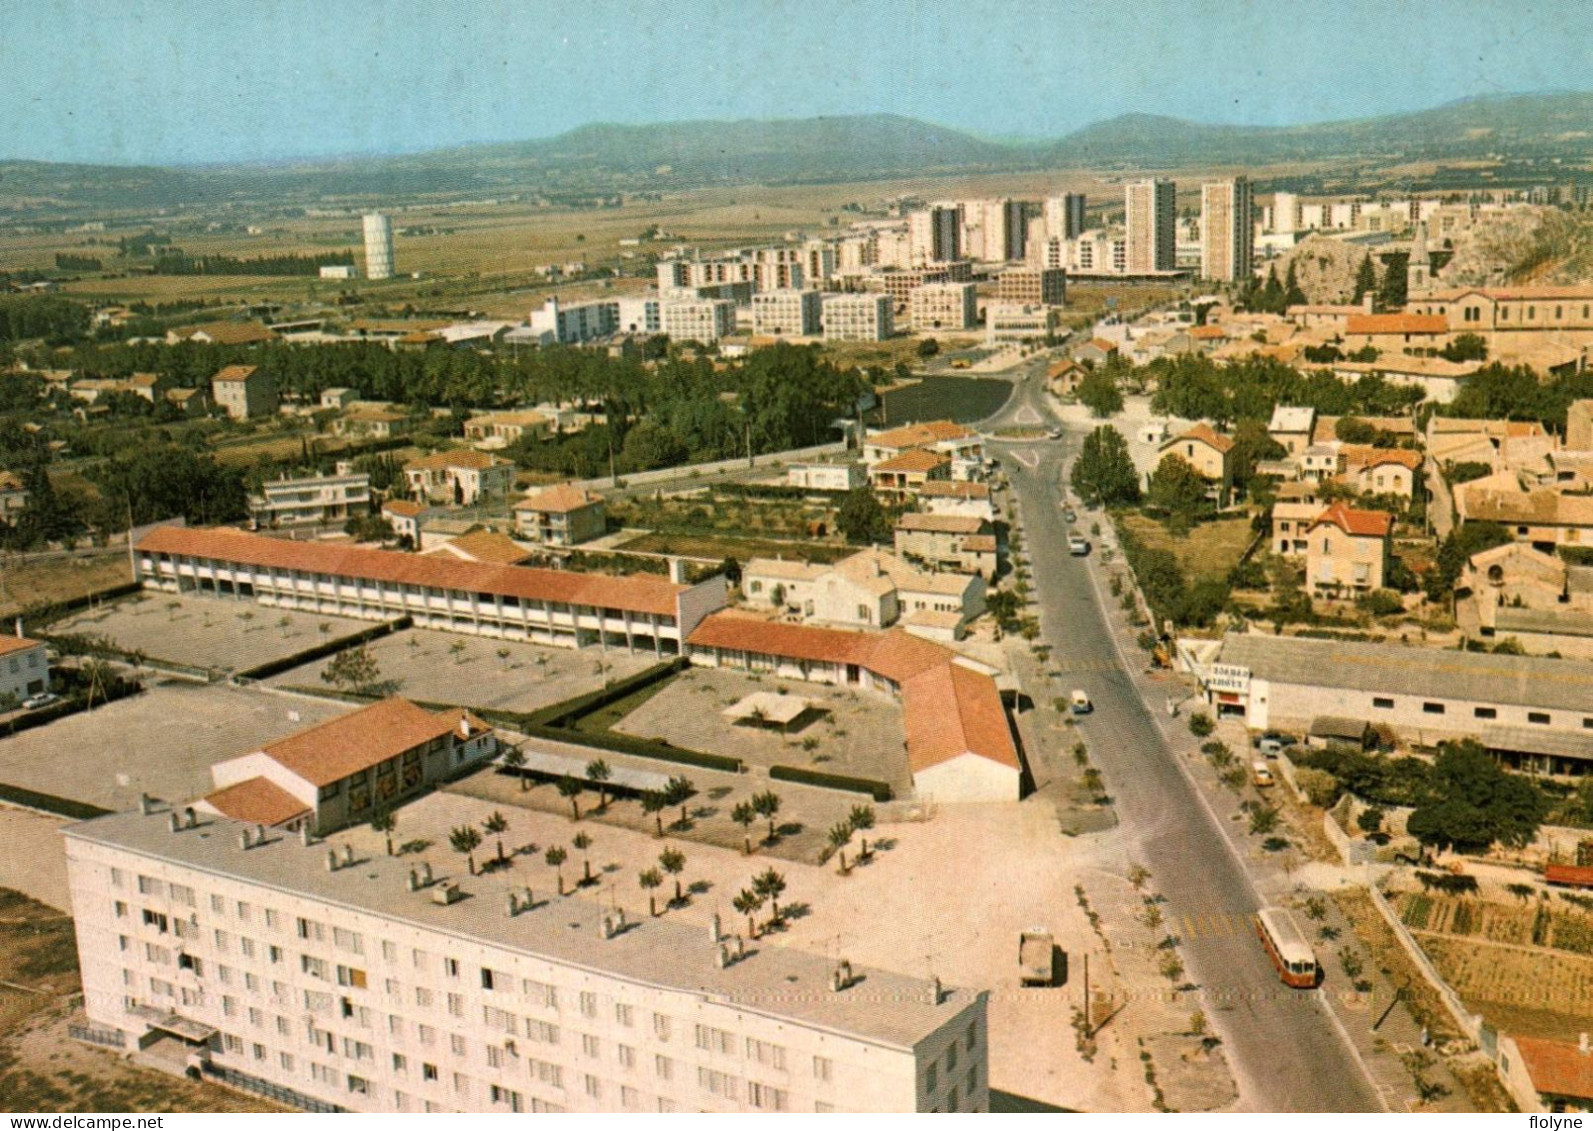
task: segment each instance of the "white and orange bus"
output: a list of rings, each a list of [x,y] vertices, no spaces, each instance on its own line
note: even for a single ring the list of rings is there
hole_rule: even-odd
[[[1263,908],[1256,915],[1257,932],[1283,982],[1292,988],[1315,988],[1320,976],[1320,969],[1304,932],[1290,911],[1280,908]]]

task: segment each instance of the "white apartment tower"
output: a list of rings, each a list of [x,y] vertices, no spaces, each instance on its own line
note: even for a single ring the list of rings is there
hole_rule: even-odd
[[[893,332],[893,302],[889,295],[861,293],[829,295],[824,298],[822,307],[823,335],[826,340],[861,341],[881,341],[889,338]]]
[[[816,290],[785,290],[759,291],[752,298],[753,334],[775,337],[818,336],[822,329],[822,295]]]
[[[1143,274],[1173,270],[1176,265],[1176,186],[1172,180],[1157,178],[1128,183],[1125,189],[1125,220],[1127,247],[1127,274]]]
[[[382,213],[370,213],[363,216],[363,230],[367,278],[373,280],[392,278],[394,272],[394,256],[392,231],[390,219]]]
[[[1229,181],[1209,182],[1202,185],[1201,210],[1201,274],[1206,279],[1226,281],[1244,280],[1250,276],[1254,250],[1253,189],[1247,178],[1241,176]]]
[[[735,303],[725,299],[671,299],[660,302],[660,321],[662,332],[676,342],[693,341],[708,344],[735,332]]]
[[[1047,198],[1044,205],[1044,221],[1047,235],[1052,238],[1067,240],[1075,238],[1085,230],[1086,195],[1082,193],[1068,193]]]
[[[908,315],[914,329],[921,332],[936,330],[967,330],[977,326],[978,312],[976,285],[971,282],[945,282],[927,284],[913,288],[908,295]]]
[[[908,237],[910,258],[915,265],[958,260],[964,257],[962,246],[962,206],[953,204],[937,204],[908,214]]]
[[[342,853],[337,844],[215,817],[147,806],[64,829],[87,1024],[101,1042],[133,1050],[157,1044],[210,1077],[305,1110],[371,1112],[670,1112],[989,1111],[986,996],[766,943],[749,945],[719,928],[630,913],[603,900],[525,888],[525,874],[465,874],[460,859],[444,850],[421,858]]]

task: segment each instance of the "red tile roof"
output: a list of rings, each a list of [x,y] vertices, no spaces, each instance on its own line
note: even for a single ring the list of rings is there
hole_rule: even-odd
[[[1545,869],[1545,883],[1581,887],[1593,887],[1593,867],[1561,864],[1548,864]]]
[[[990,677],[953,663],[942,663],[910,679],[903,687],[903,708],[909,762],[914,773],[971,752],[1017,771],[1022,769],[998,690]]]
[[[411,500],[394,499],[385,501],[382,508],[384,513],[390,513],[408,517],[415,517],[427,509],[426,504]]]
[[[0,636],[0,657],[35,647],[44,647],[43,642],[15,635]]]
[[[1190,337],[1196,340],[1223,340],[1229,336],[1225,328],[1218,325],[1195,326],[1188,331]]]
[[[866,445],[900,449],[929,446],[939,442],[955,441],[973,438],[976,434],[966,426],[946,420],[941,420],[908,425],[873,435],[868,436],[865,441]]]
[[[950,461],[948,457],[934,452],[921,449],[910,449],[874,465],[870,468],[870,472],[917,472],[930,473],[940,467],[948,465]]]
[[[1207,424],[1202,422],[1195,425],[1178,435],[1162,443],[1161,451],[1180,442],[1192,440],[1204,443],[1222,454],[1227,454],[1234,446],[1234,440],[1215,431]]]
[[[1449,331],[1447,319],[1440,315],[1396,314],[1363,314],[1349,316],[1346,321],[1346,334],[1353,335],[1410,334],[1443,334]]]
[[[1534,1087],[1541,1095],[1593,1100],[1593,1053],[1582,1053],[1576,1043],[1535,1037],[1516,1036],[1514,1040]]]
[[[253,566],[284,569],[519,598],[621,609],[664,616],[677,616],[676,596],[686,588],[658,577],[644,576],[619,577],[570,571],[444,560],[402,552],[325,543],[289,541],[229,529],[164,527],[151,531],[138,544],[139,551],[208,558]]]
[[[911,512],[900,516],[896,524],[898,530],[938,533],[971,535],[983,532],[988,526],[987,520],[971,515],[936,514]]]
[[[260,323],[214,322],[177,329],[173,334],[180,339],[188,339],[201,334],[218,344],[239,345],[275,340],[278,335]]]
[[[603,497],[595,492],[570,484],[562,484],[531,495],[513,506],[515,510],[535,511],[541,513],[565,513],[603,502]]]
[[[271,827],[282,824],[310,811],[304,803],[265,777],[254,777],[217,790],[205,797],[204,801],[222,815],[232,819]]]
[[[441,450],[408,462],[404,466],[404,471],[417,470],[439,470],[451,468],[478,470],[507,465],[508,461],[499,458],[488,453],[472,449],[456,449],[452,450]]]
[[[989,499],[991,494],[989,484],[967,481],[928,481],[920,488],[919,494],[924,497],[941,497],[963,499]]]
[[[261,747],[263,752],[292,773],[317,787],[331,784],[459,729],[462,717],[469,725],[472,738],[491,728],[465,712],[432,713],[402,698],[389,698]]]
[[[1316,518],[1310,529],[1326,524],[1335,525],[1350,535],[1358,537],[1387,537],[1392,527],[1392,516],[1386,512],[1355,510],[1341,502],[1335,504]]]
[[[238,383],[245,382],[255,374],[258,368],[257,366],[240,365],[229,365],[218,371],[212,378],[213,382],[224,383]]]
[[[510,565],[524,561],[531,556],[530,552],[505,535],[486,530],[478,530],[462,535],[426,552],[425,557],[439,557],[445,555],[462,560]]]

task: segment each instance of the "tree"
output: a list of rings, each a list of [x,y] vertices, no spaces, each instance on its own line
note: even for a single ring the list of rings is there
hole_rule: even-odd
[[[579,882],[583,885],[588,885],[593,882],[590,865],[589,850],[593,842],[591,837],[583,831],[577,834],[572,840],[572,846],[582,853],[583,861],[583,879]]]
[[[475,875],[474,850],[480,846],[482,839],[480,832],[473,826],[468,825],[454,828],[449,835],[449,842],[454,851],[467,856],[469,874]]]
[[[1364,832],[1368,834],[1375,834],[1381,830],[1385,814],[1382,809],[1375,806],[1371,806],[1361,811],[1357,818],[1357,825]]]
[[[721,572],[725,579],[728,586],[737,588],[741,582],[743,574],[742,567],[738,560],[732,555],[727,555],[721,566]]]
[[[482,823],[484,831],[488,834],[497,837],[496,847],[497,851],[497,859],[500,864],[504,862],[505,856],[502,834],[508,829],[508,821],[500,811],[493,811]]]
[[[749,937],[754,940],[758,938],[758,933],[755,915],[765,902],[764,897],[750,889],[742,889],[732,900],[733,908],[739,913],[747,916]]]
[[[364,644],[338,653],[321,673],[321,680],[341,690],[349,689],[357,693],[369,692],[380,680],[381,673],[375,657],[371,655]]]
[[[849,843],[853,834],[852,826],[847,822],[843,821],[835,824],[829,830],[827,836],[829,847],[838,854],[840,871],[844,874],[848,871],[844,852],[845,848]]]
[[[370,827],[374,832],[384,835],[386,844],[386,854],[391,857],[394,853],[393,844],[393,835],[396,825],[396,818],[390,809],[383,807],[375,811],[369,821]]]
[[[1071,472],[1071,483],[1085,503],[1110,507],[1135,505],[1140,499],[1139,479],[1125,439],[1119,431],[1107,424],[1095,428],[1084,440]]]
[[[558,889],[558,893],[561,897],[564,893],[562,877],[562,866],[566,861],[568,857],[566,850],[560,846],[552,846],[547,849],[544,856],[545,862],[556,870]]]
[[[649,914],[653,917],[657,917],[655,890],[662,885],[664,879],[657,868],[648,868],[640,873],[638,877],[638,884],[648,893],[649,903]]]
[[[1389,254],[1386,260],[1384,273],[1378,290],[1377,299],[1379,306],[1386,310],[1403,307],[1407,300],[1407,270],[1409,255],[1403,251]]]
[[[874,809],[867,805],[856,805],[851,810],[849,816],[849,823],[852,829],[859,833],[865,833],[875,827],[876,815]],[[863,836],[861,840],[860,858],[866,859],[869,854],[867,837]]]
[[[509,660],[512,654],[512,650],[506,646],[501,646],[496,650],[496,654],[500,660],[500,670],[506,673],[509,669]]]
[[[1377,435],[1377,429],[1365,420],[1352,416],[1345,416],[1336,420],[1334,428],[1335,438],[1345,443],[1365,445],[1373,443]]]
[[[1514,541],[1511,533],[1502,525],[1488,521],[1469,521],[1453,528],[1440,545],[1435,568],[1428,570],[1426,577],[1426,594],[1433,602],[1447,602],[1455,595],[1455,587],[1461,573],[1471,557],[1478,553]]]
[[[1278,279],[1275,265],[1269,268],[1267,278],[1257,298],[1252,306],[1260,311],[1281,314],[1285,308],[1285,291]]]
[[[758,818],[758,813],[749,801],[743,801],[738,803],[733,807],[731,815],[733,821],[743,827],[744,835],[744,854],[750,855],[752,848],[750,840],[750,827]]]
[[[768,821],[768,834],[766,843],[772,842],[775,838],[775,819],[779,812],[781,805],[781,798],[772,791],[764,791],[753,795],[751,802],[752,806],[757,815]]]
[[[916,353],[919,358],[927,360],[938,355],[941,349],[937,340],[931,337],[922,340],[916,348]]]
[[[1361,305],[1366,295],[1374,292],[1377,286],[1377,278],[1375,268],[1369,254],[1364,256],[1356,275],[1352,300],[1352,304]]]
[[[667,805],[681,805],[681,814],[680,823],[682,827],[689,825],[689,816],[687,810],[687,802],[696,795],[696,788],[690,780],[683,776],[672,776],[667,782],[664,793]]]
[[[884,510],[871,488],[863,486],[850,490],[843,498],[836,514],[836,526],[849,542],[856,544],[871,544],[887,542],[891,537],[891,528]]]
[[[1151,479],[1146,498],[1146,505],[1166,513],[1168,527],[1177,537],[1187,534],[1198,518],[1207,508],[1207,482],[1186,460],[1174,453],[1170,453],[1162,459]]]
[[[1307,298],[1298,283],[1295,259],[1291,258],[1286,274],[1283,303],[1284,308],[1306,304]]]
[[[503,756],[502,761],[505,766],[514,771],[519,779],[521,791],[526,790],[529,786],[529,779],[521,772],[528,761],[525,754],[519,746],[510,746]]]
[[[777,923],[781,918],[777,899],[786,889],[786,882],[782,874],[771,867],[753,878],[753,891],[768,900],[771,908],[771,919]]]
[[[1097,418],[1106,418],[1123,411],[1124,399],[1114,376],[1106,366],[1090,369],[1078,384],[1076,395],[1079,401],[1091,410],[1092,415]]]
[[[686,858],[683,852],[673,848],[668,848],[659,855],[659,866],[668,874],[674,878],[675,894],[673,902],[679,904],[685,901],[680,876],[686,864]]]
[[[1279,811],[1276,807],[1265,805],[1258,805],[1250,810],[1249,828],[1251,833],[1256,835],[1265,836],[1273,832],[1277,827],[1280,815]]]
[[[1469,739],[1442,743],[1430,775],[1431,801],[1418,805],[1406,824],[1409,832],[1423,843],[1464,852],[1482,852],[1496,842],[1518,848],[1530,842],[1548,811],[1548,800],[1532,781],[1506,772],[1497,764],[1477,740]]]
[[[585,768],[586,779],[591,782],[599,796],[599,811],[606,810],[606,798],[605,783],[611,778],[611,770],[605,760],[597,759],[588,763]]]
[[[1477,361],[1485,361],[1488,357],[1488,348],[1486,340],[1480,335],[1473,333],[1461,333],[1440,351],[1440,356],[1452,362]]]
[[[644,815],[651,815],[655,818],[656,835],[661,837],[663,833],[661,812],[670,804],[663,791],[655,790],[647,790],[640,796],[640,804]]]
[[[566,773],[557,780],[556,787],[559,794],[570,802],[572,807],[572,816],[575,821],[580,821],[579,799],[584,788],[583,783],[572,775]]]
[[[454,657],[455,665],[463,662],[462,657],[466,650],[467,646],[465,642],[461,640],[456,640],[449,644],[448,652]]]

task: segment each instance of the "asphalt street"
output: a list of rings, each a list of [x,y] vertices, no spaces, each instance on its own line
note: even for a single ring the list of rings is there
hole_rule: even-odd
[[[1060,442],[989,444],[1002,465],[1019,506],[1045,640],[1054,645],[1053,657],[1079,673],[1071,682],[1088,692],[1096,708],[1080,727],[1111,794],[1130,856],[1145,864],[1168,903],[1162,910],[1170,923],[1187,922],[1203,915],[1225,923],[1243,923],[1261,904],[1254,882],[1210,814],[1123,665],[1085,562],[1068,556],[1060,484],[1064,462],[1080,436],[1068,433]],[[1379,1096],[1319,994],[1285,988],[1255,936],[1241,928],[1182,940],[1181,951],[1191,980],[1201,988],[1204,1012],[1222,1042],[1241,1088],[1241,1106],[1256,1111],[1383,1111]],[[1043,396],[1044,361],[1029,365],[1004,409],[983,425],[984,429],[1054,423]]]

